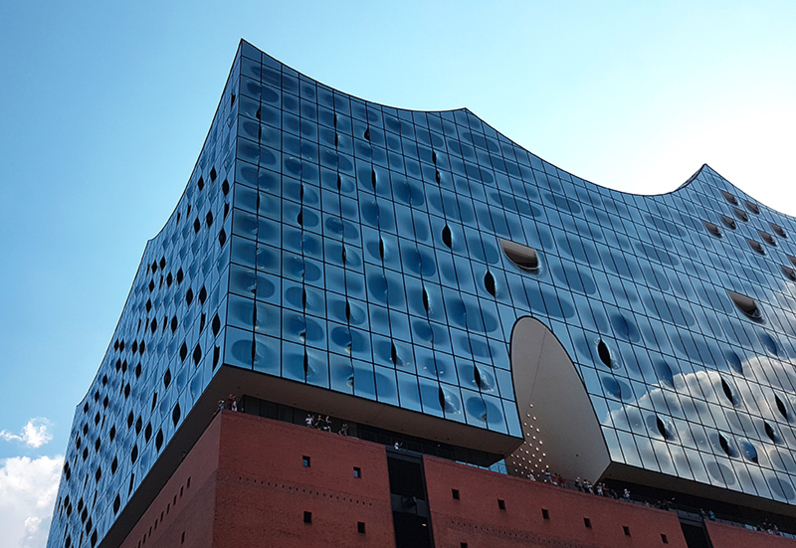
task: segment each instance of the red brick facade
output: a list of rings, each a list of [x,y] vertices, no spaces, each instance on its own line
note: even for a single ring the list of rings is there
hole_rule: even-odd
[[[386,449],[382,445],[240,413],[222,412],[211,424],[125,539],[123,548],[149,548],[366,547],[395,547]],[[668,547],[687,548],[676,514],[503,475],[432,457],[423,458],[435,547],[444,548],[560,547],[565,548]],[[796,541],[716,523],[707,524],[714,548],[796,546]]]

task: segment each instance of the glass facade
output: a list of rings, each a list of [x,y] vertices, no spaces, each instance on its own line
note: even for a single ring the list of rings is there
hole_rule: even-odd
[[[49,539],[48,547],[96,546],[103,538],[217,371],[224,366],[243,368],[508,435],[523,437],[512,382],[509,342],[516,319],[530,315],[544,322],[567,350],[589,394],[612,461],[786,503],[796,503],[795,347],[796,222],[746,196],[706,165],[673,193],[655,196],[632,195],[599,187],[561,170],[516,145],[467,110],[420,112],[385,107],[338,92],[296,72],[242,41],[208,137],[180,202],[161,232],[148,243],[121,318],[95,380],[77,409]]]

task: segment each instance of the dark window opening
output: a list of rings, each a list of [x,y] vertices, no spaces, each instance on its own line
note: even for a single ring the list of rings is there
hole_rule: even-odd
[[[658,431],[664,438],[664,439],[669,440],[670,436],[665,426],[665,424],[657,415],[656,417],[656,424]]]
[[[549,512],[547,509],[542,508],[541,510],[543,519],[545,520],[549,520],[550,519]]]
[[[612,359],[610,351],[607,345],[600,339],[597,346],[598,356],[601,362],[608,367],[612,369]]]
[[[751,319],[758,320],[762,318],[761,312],[757,305],[756,301],[751,297],[732,291],[727,291],[730,297],[739,310],[741,310],[745,315]]]
[[[359,534],[365,534],[365,523],[363,522],[357,522],[357,530]]]
[[[731,217],[724,215],[721,218],[723,223],[729,228],[735,230],[737,227],[736,221]]]
[[[758,206],[754,203],[746,200],[745,204],[746,208],[752,213],[758,215],[760,214],[760,210]]]
[[[775,393],[775,401],[777,408],[777,409],[781,415],[786,421],[789,420],[787,408],[786,408],[784,403]]]
[[[423,483],[422,468],[420,463],[396,458],[388,458],[388,468],[390,487],[391,493],[399,495],[408,499],[425,500],[425,489]]]
[[[538,255],[535,249],[507,240],[501,239],[500,242],[502,248],[507,257],[520,269],[529,272],[537,272],[539,265],[539,260]]]
[[[172,420],[174,425],[176,426],[179,421],[181,414],[180,407],[178,403],[174,408],[172,415]]]
[[[728,456],[733,457],[737,455],[730,446],[726,438],[719,433],[719,444],[721,448]]]
[[[747,239],[747,242],[750,247],[756,252],[763,255],[765,254],[765,251],[762,246],[759,242],[752,239]]]
[[[773,232],[779,236],[783,238],[787,238],[787,235],[784,230],[781,226],[774,223],[770,223],[770,226]]]
[[[393,527],[395,535],[395,548],[433,548],[430,529],[431,529],[428,518],[414,514],[401,512],[393,512]]]
[[[626,536],[631,536],[630,530],[628,526],[623,526],[623,531]]]
[[[311,524],[312,522],[312,513],[307,511],[304,511],[304,523],[307,524]]]
[[[592,524],[591,523],[590,518],[584,517],[583,519],[585,527],[590,529],[592,528]]]
[[[448,225],[445,225],[442,232],[442,236],[443,242],[448,248],[452,248],[452,234],[450,229]]]
[[[357,467],[354,467],[353,470],[353,474],[355,478],[360,478],[362,477],[361,468]]]
[[[663,544],[668,544],[668,539],[667,535],[662,533],[661,535],[661,539]]]
[[[733,212],[736,217],[740,220],[746,222],[748,222],[749,218],[747,213],[744,211],[738,208],[734,208]]]
[[[764,231],[758,231],[758,233],[763,241],[768,244],[772,246],[776,246],[777,245],[772,235]]]
[[[736,205],[738,205],[738,201],[736,197],[732,194],[726,191],[722,191],[722,194],[725,199],[730,203]]]
[[[452,498],[455,500],[460,500],[460,493],[458,489],[452,489]]]
[[[702,221],[707,230],[713,235],[717,237],[722,237],[722,234],[718,226],[712,223],[706,221]]]
[[[308,456],[303,456],[302,459],[302,463],[304,467],[310,467],[311,465],[311,458]]]
[[[725,396],[730,403],[734,405],[738,403],[736,398],[731,388],[724,378],[722,378],[721,381],[722,390]]]
[[[491,272],[488,270],[484,278],[484,284],[486,291],[496,298],[496,284],[495,279]]]
[[[498,508],[501,510],[506,510],[506,505],[504,500],[502,499],[498,499]]]
[[[773,428],[768,422],[764,423],[764,429],[766,434],[771,441],[775,443],[779,443],[779,439],[775,432]]]

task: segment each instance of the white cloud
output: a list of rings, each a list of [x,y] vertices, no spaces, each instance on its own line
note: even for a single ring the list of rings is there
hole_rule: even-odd
[[[46,544],[54,504],[57,493],[63,460],[62,456],[49,457],[44,456],[34,459],[27,457],[16,457],[0,460],[0,529],[3,533],[3,545],[16,548],[43,548]]]
[[[20,441],[33,448],[38,448],[50,441],[53,437],[49,430],[51,425],[50,421],[44,418],[33,418],[24,426],[20,434],[15,434],[6,430],[0,431],[0,438],[9,441]]]

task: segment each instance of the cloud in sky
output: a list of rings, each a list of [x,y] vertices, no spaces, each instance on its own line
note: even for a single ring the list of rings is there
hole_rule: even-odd
[[[33,459],[26,457],[14,457],[0,460],[0,529],[3,533],[3,545],[15,548],[43,548],[46,544],[54,503],[57,493],[63,460],[62,456],[49,457],[44,456]]]
[[[47,443],[51,440],[53,436],[49,431],[51,425],[50,421],[44,418],[34,418],[29,420],[27,424],[22,429],[21,434],[15,434],[6,430],[0,431],[0,439],[7,441],[17,441],[22,442],[32,448],[38,448]]]

